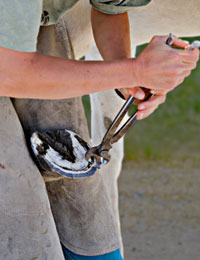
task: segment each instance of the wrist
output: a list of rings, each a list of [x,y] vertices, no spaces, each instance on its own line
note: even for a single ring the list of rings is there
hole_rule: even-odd
[[[141,66],[140,62],[138,58],[132,58],[131,60],[131,64],[130,73],[132,77],[133,82],[134,82],[133,86],[142,86],[141,79]]]
[[[123,60],[118,60],[117,63],[120,66],[119,69],[116,69],[116,74],[117,72],[119,79],[118,77],[118,82],[117,86],[114,87],[119,89],[126,88],[133,88],[134,86],[138,86],[137,79],[137,78],[135,75],[135,59],[125,59]]]

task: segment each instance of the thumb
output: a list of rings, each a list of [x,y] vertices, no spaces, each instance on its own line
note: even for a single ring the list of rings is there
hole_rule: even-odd
[[[144,99],[145,95],[145,93],[142,88],[138,87],[132,87],[134,88],[130,88],[129,91],[130,95],[131,95],[137,99],[142,100]]]

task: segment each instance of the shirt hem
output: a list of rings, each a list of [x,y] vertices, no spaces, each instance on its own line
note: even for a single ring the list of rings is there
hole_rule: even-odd
[[[90,0],[90,5],[91,3],[92,7],[103,13],[107,14],[112,15],[122,14],[127,12],[131,10],[131,9],[135,7],[135,8],[140,7],[147,5],[151,2],[151,0],[147,0],[147,2],[143,2],[139,4],[135,3],[136,4],[128,4],[120,5],[122,4],[115,5],[103,3],[96,2],[95,0]]]
[[[36,46],[32,47],[20,47],[16,45],[17,46],[13,46],[13,44],[6,43],[4,42],[0,42],[0,46],[5,48],[18,51],[25,52],[36,52]]]
[[[116,12],[112,11],[114,12],[110,11],[105,10],[107,11],[100,9],[102,8],[99,8],[91,4],[93,8],[97,10],[102,13],[110,15],[114,15],[126,13],[130,10],[124,10]]]

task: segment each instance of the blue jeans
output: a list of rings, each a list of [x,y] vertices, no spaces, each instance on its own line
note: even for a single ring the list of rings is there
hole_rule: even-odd
[[[72,252],[67,249],[62,245],[63,252],[65,257],[65,260],[123,260],[122,255],[121,257],[120,249],[116,249],[118,250],[105,254],[96,256],[84,256],[76,254]]]

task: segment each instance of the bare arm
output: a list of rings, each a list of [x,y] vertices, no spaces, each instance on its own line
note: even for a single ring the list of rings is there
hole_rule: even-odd
[[[96,35],[97,43],[102,48],[101,52],[107,61],[91,61],[85,62],[69,60],[33,53],[20,52],[0,47],[0,96],[5,96],[27,98],[52,99],[57,99],[68,98],[105,90],[120,88],[132,88],[136,86],[143,86],[150,89],[156,90],[167,90],[172,89],[184,79],[196,65],[198,57],[198,51],[187,52],[178,50],[173,50],[165,45],[166,37],[155,37],[137,59],[126,59],[130,54],[130,47],[127,20],[127,14],[118,16],[102,16],[102,14],[97,12],[99,16],[95,17],[99,19],[99,30],[97,30],[97,22],[95,22],[94,31]],[[112,24],[110,18],[114,19],[118,17]],[[120,45],[116,44],[120,39]]]
[[[130,58],[131,54],[130,37],[129,18],[127,13],[120,14],[114,15],[108,15],[100,12],[93,8],[92,7],[91,14],[91,18],[94,37],[98,48],[104,60],[110,60],[125,59]]]
[[[156,88],[155,93],[157,95],[147,102],[143,102],[138,107],[140,111],[137,116],[138,120],[144,118],[151,114],[159,105],[165,101],[166,93],[182,82],[185,77],[189,75],[192,69],[196,66],[196,62],[198,58],[199,53],[197,49],[192,53],[188,53],[182,50],[174,50],[165,44],[167,38],[166,37],[154,37],[149,45],[137,59],[133,59],[137,64],[136,68],[140,70],[135,71],[134,76],[136,81],[142,86],[152,89]],[[130,35],[128,15],[127,13],[116,15],[106,15],[92,8],[92,24],[95,40],[98,48],[104,60],[117,60],[130,58],[131,53],[130,40]],[[134,88],[124,89],[122,85],[120,90],[126,98],[130,95],[130,94],[139,99],[143,99],[144,95],[143,91],[133,83]],[[174,44],[174,45],[181,48],[187,44],[176,38]]]
[[[104,60],[118,60],[129,59],[131,56],[131,49],[130,34],[129,21],[128,14],[126,13],[114,15],[108,15],[100,12],[93,8],[92,7],[91,14],[91,18],[94,37],[98,48],[101,55]],[[136,97],[140,99],[144,98],[144,92],[139,88],[133,88],[128,91],[124,86],[119,86],[121,87],[121,91],[126,98],[131,94]],[[134,87],[134,82],[133,84]]]
[[[131,60],[125,60],[118,62],[110,61],[106,62],[96,61],[91,61],[85,62],[70,60],[43,55],[35,53],[30,53],[20,52],[0,47],[0,55],[1,59],[0,64],[0,96],[5,96],[25,98],[56,99],[68,98],[105,90],[112,89],[122,86],[128,87],[132,86],[133,79],[132,76],[132,70],[133,64]],[[126,70],[126,74],[121,72]]]

